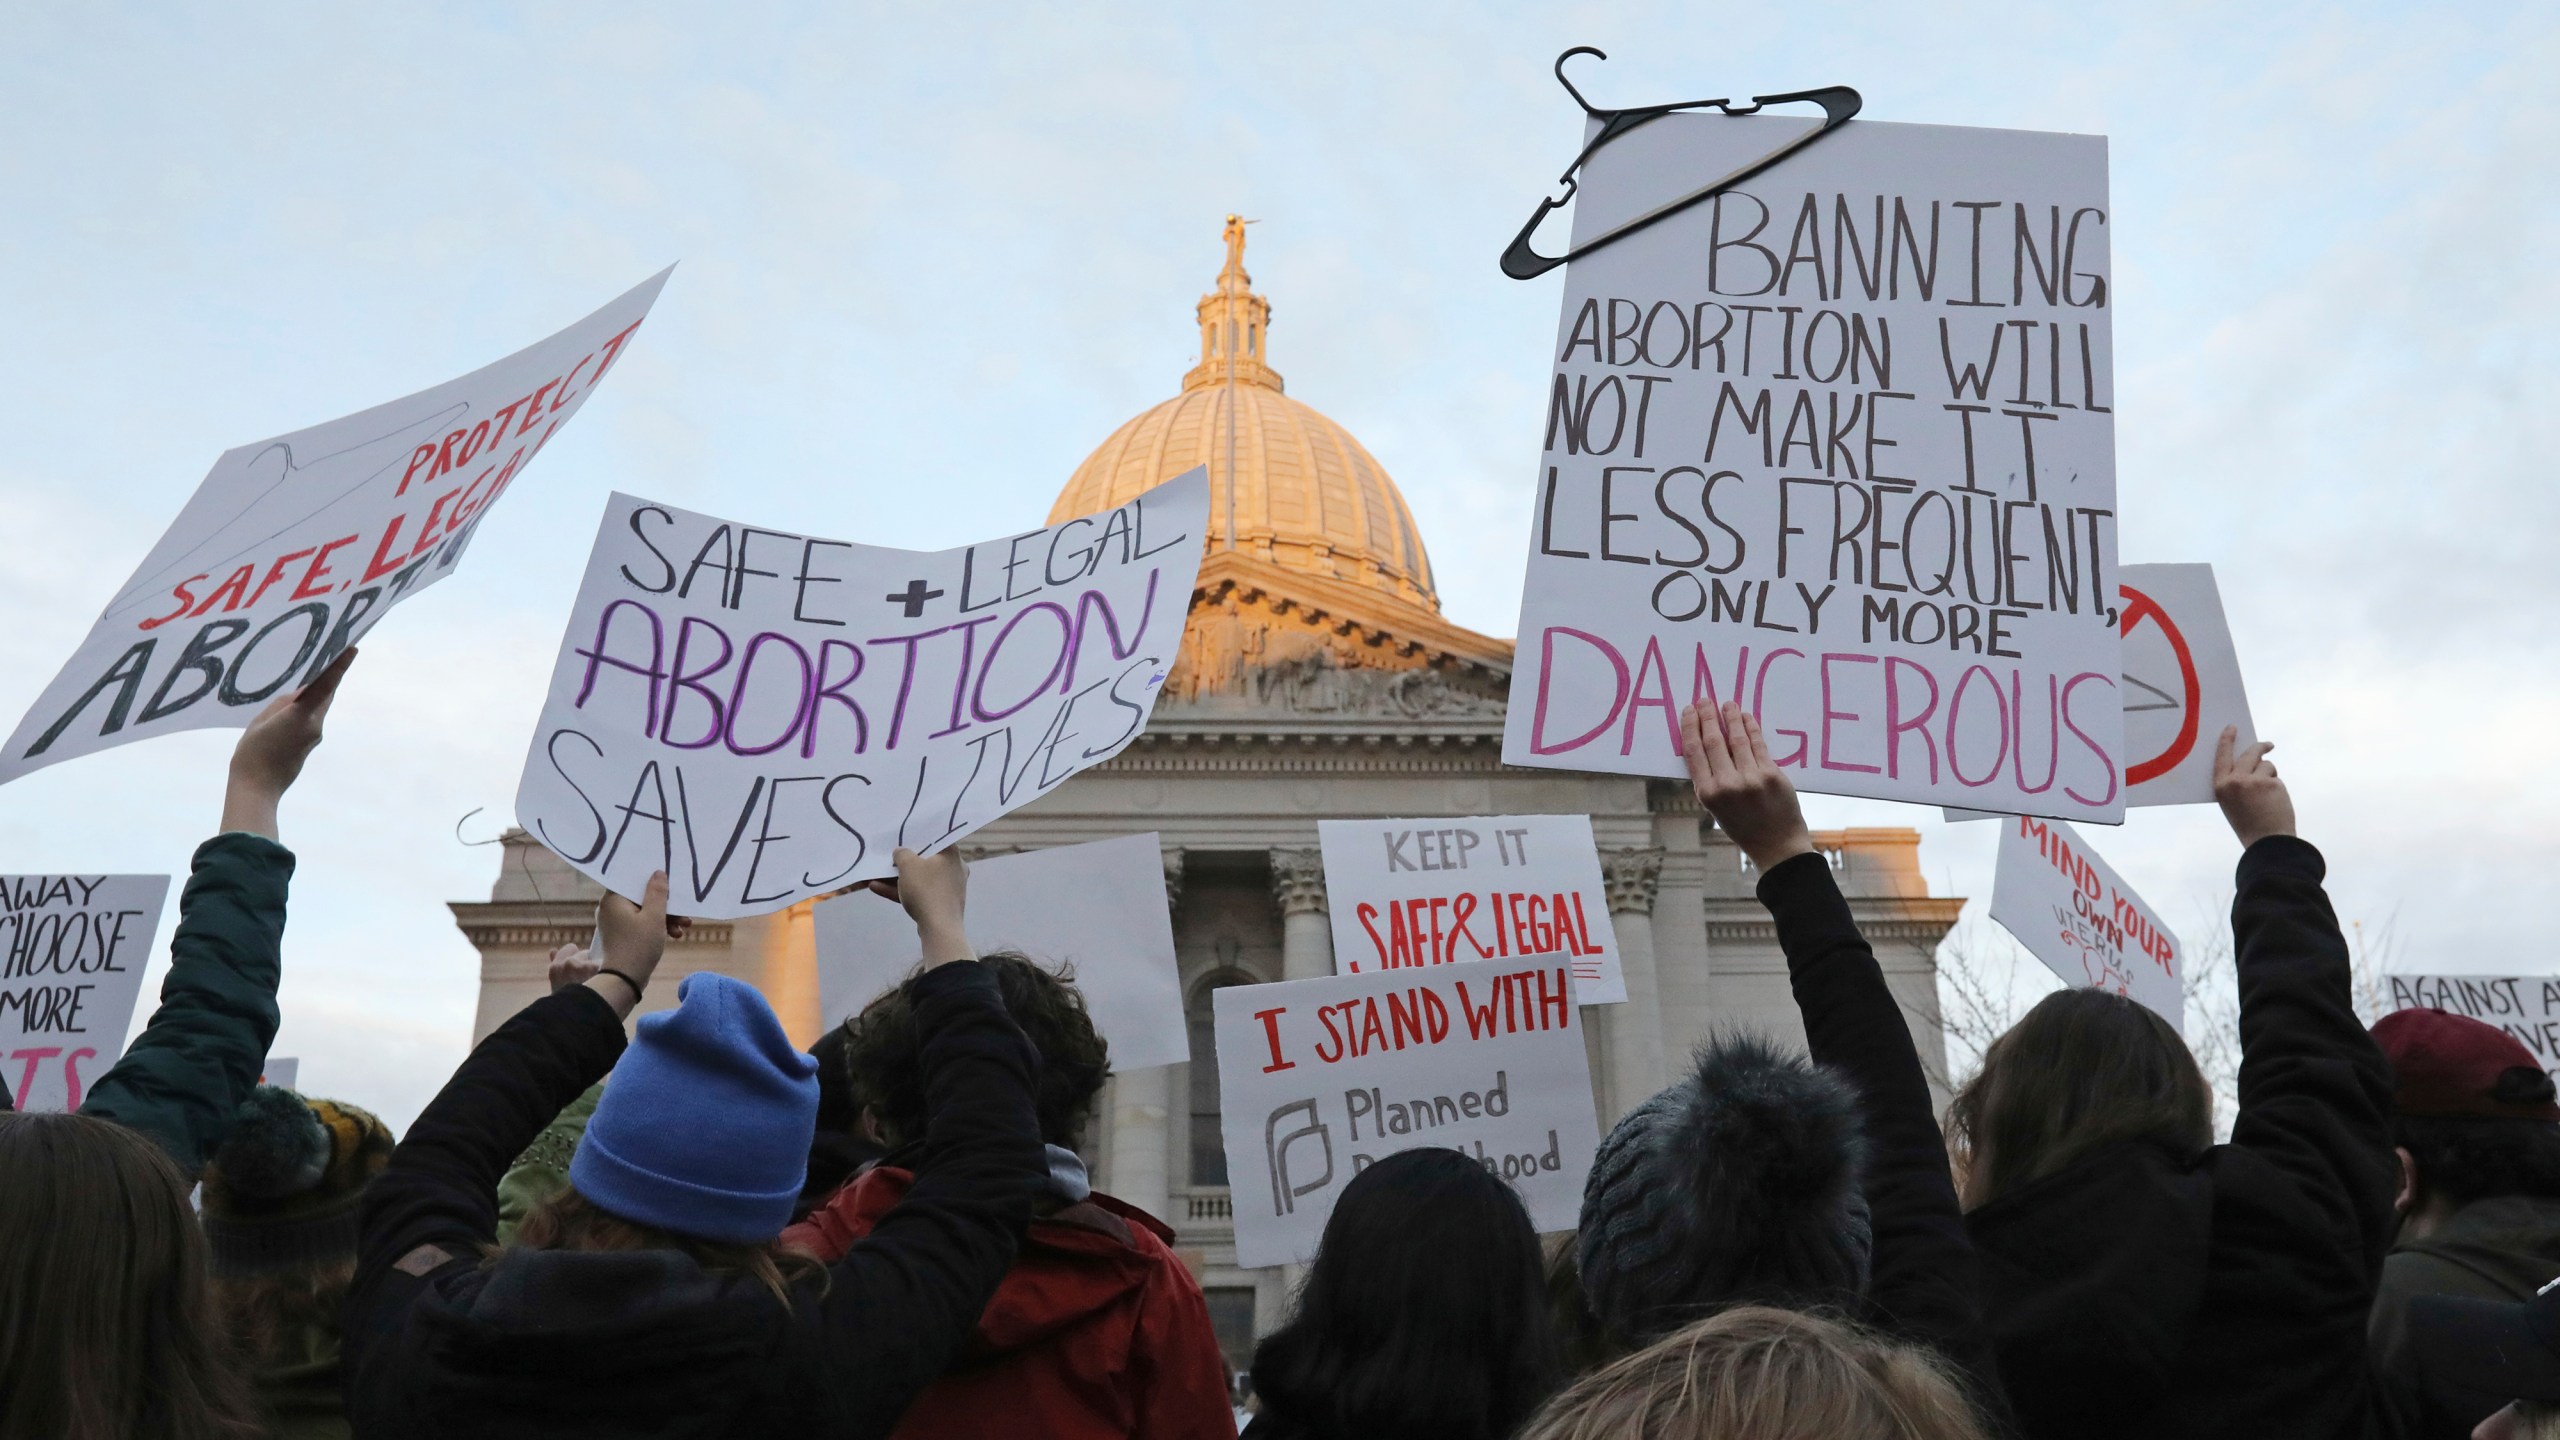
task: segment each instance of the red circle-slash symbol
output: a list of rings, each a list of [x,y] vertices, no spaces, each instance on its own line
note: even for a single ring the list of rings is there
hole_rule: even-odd
[[[2178,663],[2183,694],[2181,724],[2175,736],[2158,755],[2126,767],[2126,784],[2139,785],[2169,772],[2191,753],[2198,737],[2200,717],[2200,678],[2187,641],[2167,612],[2150,596],[2131,587],[2120,585],[2120,593],[2126,602],[2120,618],[2120,634],[2128,638],[2139,621],[2148,617],[2160,627]]]

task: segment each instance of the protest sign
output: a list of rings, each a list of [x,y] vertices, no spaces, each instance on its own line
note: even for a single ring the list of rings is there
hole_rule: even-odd
[[[2212,759],[2219,734],[2226,725],[2237,727],[2239,747],[2257,743],[2234,645],[2210,564],[2160,564],[2122,566],[2120,581],[2127,806],[2213,803]],[[1949,807],[1944,817],[1953,821],[1998,818],[1997,812]]]
[[[1539,1231],[1569,1230],[1577,1225],[1583,1185],[1599,1139],[1582,1033],[1567,956],[1551,955],[1223,988],[1212,993],[1223,1124],[1239,1265],[1255,1267],[1310,1259],[1343,1186],[1370,1163],[1404,1149],[1427,1145],[1457,1149],[1515,1186]]]
[[[156,875],[0,875],[0,1075],[19,1110],[77,1110],[84,1093],[121,1055],[169,886],[169,877]]]
[[[352,415],[224,453],[0,751],[0,783],[53,763],[151,736],[198,728],[245,726],[268,700],[314,674],[378,623],[392,606],[449,575],[485,514],[607,375],[646,316],[667,276],[663,272],[547,340],[453,381]]]
[[[1107,512],[940,553],[894,550],[751,526],[619,494],[611,495],[566,632],[517,796],[519,823],[574,866],[618,893],[638,896],[653,869],[669,872],[674,909],[712,919],[768,912],[893,870],[895,847],[933,853],[1126,747],[1144,726],[1178,648],[1200,559],[1207,511],[1206,470],[1198,467]]]
[[[1398,968],[1559,952],[1569,958],[1579,1004],[1618,1003],[1627,996],[1592,828],[1587,814],[1318,822],[1337,973],[1358,974]]]
[[[258,1083],[284,1089],[296,1089],[298,1080],[298,1057],[269,1057],[265,1063]]]
[[[2008,816],[1997,854],[1991,917],[2066,983],[2124,994],[2158,1014],[2183,1034],[2183,966],[2179,942],[2166,925],[2065,822]]]
[[[2430,1008],[2462,1015],[2496,1026],[2524,1045],[2546,1072],[2560,1080],[2560,975],[2508,976],[2444,976],[2391,974],[2383,976],[2391,1009]]]
[[[1189,1048],[1159,837],[1153,832],[980,860],[970,865],[966,926],[975,952],[1018,951],[1047,967],[1070,966],[1097,1031],[1109,1044],[1112,1069],[1121,1072],[1186,1061]],[[914,924],[898,904],[863,890],[819,903],[814,914],[821,1003],[831,1024],[850,1016],[913,973],[921,955]]]
[[[1736,701],[1760,714],[1775,758],[1804,790],[2118,821],[2123,809],[2106,151],[2102,137],[1864,122],[1853,122],[1733,189],[1569,265],[1545,421],[1504,761],[1519,765],[1679,777],[1677,712],[1691,700]],[[1575,209],[1577,242],[1763,154],[1814,121],[1671,114],[1613,138],[1583,168]]]

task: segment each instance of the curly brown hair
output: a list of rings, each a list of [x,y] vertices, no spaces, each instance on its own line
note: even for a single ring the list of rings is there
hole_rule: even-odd
[[[1108,1042],[1096,1031],[1070,964],[1052,971],[1019,952],[998,951],[977,960],[993,974],[1005,1006],[1042,1058],[1034,1105],[1044,1141],[1072,1149],[1110,1072]],[[868,1108],[892,1144],[922,1138],[926,1117],[922,1046],[910,984],[900,984],[842,1023],[845,1072],[855,1105]]]

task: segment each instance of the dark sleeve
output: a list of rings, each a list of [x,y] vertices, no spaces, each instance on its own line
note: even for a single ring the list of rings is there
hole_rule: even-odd
[[[611,1069],[625,1047],[625,1034],[611,1007],[591,989],[580,984],[534,1001],[479,1044],[400,1141],[382,1174],[367,1186],[362,1203],[357,1267],[344,1314],[350,1365],[360,1363],[362,1349],[387,1328],[432,1267],[398,1268],[402,1259],[421,1246],[438,1245],[454,1260],[475,1259],[495,1237],[498,1214],[497,1183],[518,1154],[573,1100]]]
[[[1981,1318],[1977,1261],[1966,1231],[1928,1084],[1905,1018],[1823,855],[1808,853],[1764,872],[1757,893],[1774,918],[1813,1060],[1849,1076],[1863,1097],[1870,1152],[1866,1183],[1873,1237],[1868,1321],[1936,1348],[1966,1370],[1988,1406],[2001,1407],[1997,1373]]]
[[[2388,1128],[2393,1083],[2387,1064],[2353,1009],[2349,951],[2322,886],[2326,867],[2317,849],[2293,836],[2270,836],[2249,847],[2239,862],[2232,916],[2238,983],[2242,1059],[2238,1076],[2238,1112],[2230,1143],[2258,1155],[2290,1177],[2329,1227],[2331,1240],[2361,1257],[2377,1283],[2394,1230],[2397,1171]]]
[[[264,836],[232,831],[199,845],[181,899],[170,968],[147,1028],[83,1098],[82,1113],[115,1121],[148,1135],[192,1178],[229,1133],[240,1105],[255,1087],[279,1023],[280,948],[294,857],[284,846]]]
[[[1009,1267],[1047,1170],[1033,1102],[1038,1056],[1005,1010],[992,974],[973,961],[932,968],[911,983],[922,1044],[927,1124],[922,1158],[909,1194],[832,1267],[832,1282],[809,1319],[842,1412],[837,1433],[862,1437],[887,1435],[919,1391],[947,1368]]]

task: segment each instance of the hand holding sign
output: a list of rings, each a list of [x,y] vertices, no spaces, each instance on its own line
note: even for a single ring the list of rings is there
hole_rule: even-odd
[[[2290,797],[2274,766],[2266,758],[2274,742],[2261,742],[2235,755],[2237,728],[2225,727],[2218,741],[2214,759],[2214,795],[2244,848],[2269,835],[2295,835],[2295,817]]]
[[[1718,708],[1701,701],[1686,708],[1681,723],[1682,751],[1698,800],[1762,873],[1797,855],[1815,852],[1792,781],[1771,759],[1759,722],[1731,701]]]
[[[668,911],[669,879],[663,871],[650,875],[640,905],[608,891],[598,902],[596,925],[596,970],[583,983],[600,994],[621,1018],[628,1018],[661,960],[669,938]]]
[[[277,809],[283,794],[298,778],[307,759],[323,738],[324,721],[340,682],[358,652],[350,646],[306,684],[269,704],[250,724],[236,745],[230,764],[221,831],[243,831],[274,839],[278,837]]]
[[[900,904],[914,922],[923,951],[923,970],[958,960],[973,959],[975,953],[965,929],[967,863],[954,851],[927,858],[903,847],[895,851],[896,879],[868,881],[870,891]]]

